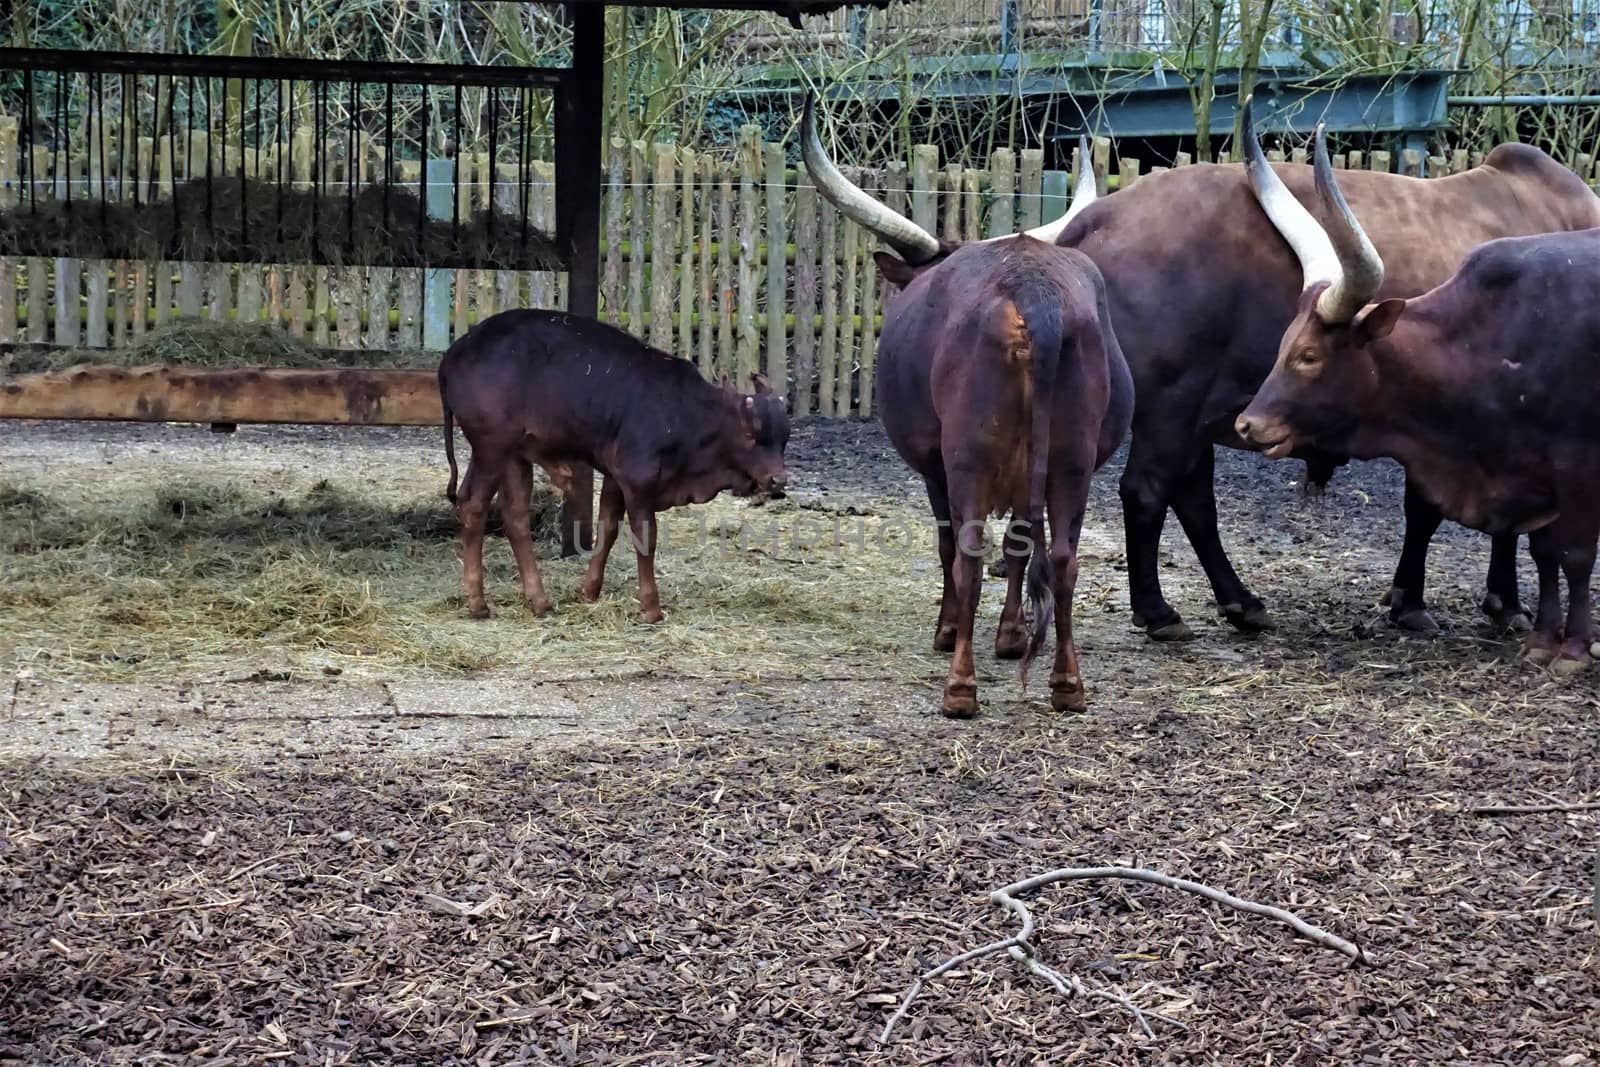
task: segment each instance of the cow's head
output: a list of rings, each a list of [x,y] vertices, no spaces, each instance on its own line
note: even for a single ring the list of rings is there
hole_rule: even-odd
[[[1381,287],[1384,275],[1383,263],[1346,203],[1334,177],[1322,124],[1317,127],[1314,176],[1317,195],[1332,228],[1326,229],[1296,200],[1267,162],[1255,134],[1247,100],[1243,142],[1249,156],[1247,168],[1251,186],[1267,216],[1295,252],[1302,266],[1304,288],[1293,320],[1283,336],[1274,369],[1234,425],[1237,433],[1273,458],[1281,458],[1300,446],[1342,450],[1363,416],[1377,402],[1378,376],[1371,345],[1389,335],[1405,306],[1405,300],[1392,299],[1368,306]]]
[[[941,240],[881,202],[846,178],[828,155],[817,132],[815,97],[808,94],[801,126],[802,156],[807,170],[820,193],[844,215],[878,237],[894,254],[879,252],[873,256],[881,275],[889,282],[903,288],[922,273],[941,263],[961,243]],[[1078,182],[1069,209],[1057,220],[1026,231],[1027,236],[1053,244],[1071,220],[1096,199],[1096,184],[1086,138],[1081,138],[1078,153]],[[1010,239],[1011,234],[987,240],[992,241]]]
[[[763,374],[752,374],[752,393],[742,395],[725,373],[719,383],[730,409],[723,436],[723,450],[726,463],[748,482],[732,487],[736,496],[748,496],[761,492],[776,497],[782,496],[786,481],[785,450],[790,431],[787,411],[783,399],[774,393]]]

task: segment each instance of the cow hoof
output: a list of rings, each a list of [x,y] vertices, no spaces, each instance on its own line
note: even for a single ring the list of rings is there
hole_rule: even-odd
[[[933,651],[940,653],[953,653],[957,642],[957,634],[955,626],[937,629],[933,641]]]
[[[995,646],[995,654],[998,659],[1011,660],[1023,658],[1029,643],[1029,635],[1026,627],[1018,624],[1001,627],[997,635]]]
[[[1052,708],[1059,712],[1081,713],[1087,710],[1086,693],[1079,678],[1075,676],[1065,676],[1057,675],[1050,679],[1051,696],[1050,701]]]
[[[1187,642],[1195,639],[1195,633],[1180,618],[1158,626],[1150,627],[1147,631],[1148,636],[1153,640],[1160,642]]]
[[[641,617],[644,623],[652,625],[658,624],[664,621],[665,617],[663,612],[659,608],[647,610],[641,612]]]
[[[592,589],[586,585],[580,589],[579,595],[582,600],[587,603],[596,603],[600,599],[601,589],[597,586]]]
[[[941,704],[941,713],[944,717],[956,719],[970,719],[978,714],[978,705],[975,682],[952,682],[946,685]]]
[[[1255,633],[1271,629],[1273,625],[1264,605],[1258,602],[1247,606],[1232,604],[1223,606],[1222,613],[1225,620],[1240,633]]]
[[[1530,614],[1518,605],[1507,608],[1500,596],[1493,594],[1487,594],[1480,608],[1492,621],[1496,630],[1502,633],[1524,634],[1532,631],[1532,619]]]
[[[1538,667],[1546,667],[1556,659],[1556,650],[1552,647],[1541,644],[1525,644],[1521,657],[1524,663]]]
[[[1413,607],[1414,608],[1392,610],[1390,614],[1391,621],[1397,626],[1410,632],[1430,636],[1439,633],[1440,627],[1425,608]]]
[[[491,618],[491,612],[489,608],[486,604],[474,605],[468,605],[467,612],[467,616],[472,619],[481,620]]]
[[[1558,677],[1565,678],[1574,676],[1588,669],[1593,662],[1589,655],[1574,656],[1563,653],[1552,662],[1549,667],[1550,671]]]
[[[552,603],[547,599],[537,601],[529,601],[527,605],[530,612],[535,618],[542,618],[552,613],[554,609]]]

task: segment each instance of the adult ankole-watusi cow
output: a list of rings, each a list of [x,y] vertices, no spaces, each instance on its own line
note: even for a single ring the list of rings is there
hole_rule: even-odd
[[[1078,569],[1077,549],[1092,474],[1115,452],[1127,430],[1133,407],[1132,382],[1109,318],[1103,281],[1089,258],[1025,234],[963,247],[920,269],[886,257],[885,272],[905,287],[888,300],[878,354],[876,385],[885,431],[901,456],[924,480],[938,526],[944,585],[934,642],[937,650],[954,652],[940,707],[946,716],[967,717],[977,712],[973,633],[984,568],[982,536],[989,515],[1012,513],[1004,548],[1011,582],[995,649],[1002,658],[1021,654],[1023,680],[1055,617],[1057,642],[1049,685],[1056,710],[1084,710],[1086,699],[1071,633],[1072,598]],[[821,149],[809,100],[801,132],[807,170],[830,199],[846,186]],[[1026,627],[1021,620],[1020,586],[1025,566],[1031,611]]]
[[[1412,300],[1389,298],[1368,306],[1382,291],[1386,266],[1341,195],[1319,126],[1315,153],[1317,217],[1290,195],[1251,141],[1250,179],[1265,211],[1303,264],[1303,290],[1295,318],[1283,336],[1274,368],[1236,424],[1237,432],[1276,459],[1305,444],[1360,457],[1392,456],[1448,518],[1491,533],[1526,532],[1539,577],[1540,594],[1534,629],[1526,641],[1529,658],[1568,674],[1588,666],[1591,657],[1590,578],[1600,537],[1600,269],[1600,229],[1495,240],[1476,248],[1447,282]],[[1568,580],[1569,608],[1563,628],[1560,612],[1560,571]],[[1600,200],[1595,200],[1593,225],[1600,227]]]
[[[1188,639],[1192,633],[1161,593],[1157,553],[1168,507],[1175,512],[1210,581],[1217,603],[1230,624],[1247,631],[1267,625],[1265,608],[1236,575],[1219,537],[1213,481],[1213,444],[1250,448],[1233,430],[1234,420],[1272,367],[1279,340],[1294,314],[1298,294],[1294,254],[1259,211],[1240,164],[1200,164],[1151,175],[1057,223],[1056,243],[1088,253],[1105,278],[1113,321],[1133,375],[1137,394],[1131,445],[1121,485],[1134,620],[1158,640]],[[1415,296],[1446,280],[1473,247],[1495,237],[1578,229],[1593,225],[1594,196],[1576,176],[1533,147],[1512,144],[1494,148],[1482,165],[1459,175],[1425,180],[1377,172],[1349,171],[1346,192],[1389,267],[1382,296]],[[959,246],[939,240],[841,179],[829,176],[824,192],[855,220],[875,232],[905,263],[879,258],[888,279],[936,262]],[[1392,618],[1411,629],[1434,630],[1422,597],[1427,547],[1442,518],[1438,510],[1408,481],[1405,499],[1405,540],[1389,596]],[[1483,608],[1503,626],[1527,626],[1517,594],[1514,533],[1495,538]],[[1293,194],[1316,211],[1309,165],[1274,165]],[[1323,481],[1345,457],[1306,450],[1300,454]]]
[[[607,560],[625,511],[636,547],[641,610],[648,623],[663,619],[653,565],[657,512],[692,502],[704,503],[727,489],[740,496],[781,491],[785,482],[784,450],[790,433],[785,405],[757,374],[752,395],[739,394],[725,378],[719,387],[703,380],[690,362],[656,351],[623,331],[591,319],[549,310],[510,310],[484,320],[448,348],[438,370],[450,478],[447,493],[462,521],[464,580],[469,614],[480,619],[489,615],[483,592],[482,553],[488,507],[497,492],[528,608],[538,617],[551,610],[532,550],[529,511],[530,464],[538,463],[565,494],[570,488],[572,465],[584,463],[603,473],[599,538],[581,589],[585,600],[598,599]],[[459,420],[473,454],[457,494],[453,423]]]

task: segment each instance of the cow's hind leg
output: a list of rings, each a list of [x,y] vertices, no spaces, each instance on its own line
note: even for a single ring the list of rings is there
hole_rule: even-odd
[[[963,464],[945,464],[953,475],[949,482],[949,498],[955,550],[951,569],[955,600],[956,641],[941,703],[941,713],[950,718],[970,718],[978,712],[975,660],[973,643],[976,618],[986,561],[984,539],[986,510],[979,499],[982,489],[980,472],[988,469],[986,456],[978,456]]]
[[[1007,534],[1002,540],[1002,558],[1007,579],[1007,591],[998,626],[995,645],[995,656],[1000,659],[1020,659],[1026,651],[1029,641],[1029,633],[1022,609],[1022,591],[1029,555],[1030,534],[1025,521],[1014,512],[1008,522]]]
[[[1568,605],[1564,641],[1551,668],[1559,675],[1574,674],[1587,668],[1592,662],[1591,653],[1592,629],[1590,585],[1596,554],[1595,532],[1591,530],[1575,539],[1570,536],[1564,537],[1565,547],[1562,556],[1561,567],[1567,581]]]
[[[617,538],[624,515],[624,501],[622,492],[613,478],[606,476],[603,480],[600,503],[599,528],[599,539],[588,565],[581,591],[584,601],[593,602],[599,598],[603,582],[604,573],[610,553]]]
[[[525,458],[514,455],[505,465],[500,493],[505,532],[517,565],[525,602],[535,617],[543,617],[553,609],[544,589],[531,536],[530,502],[531,490],[531,466]]]
[[[1560,596],[1561,551],[1549,527],[1529,534],[1529,549],[1538,573],[1539,599],[1533,628],[1524,641],[1524,660],[1542,667],[1555,659],[1562,642]]]
[[[946,486],[942,476],[924,476],[931,508],[937,524],[938,547],[943,578],[941,600],[933,641],[934,652],[953,653],[956,643],[956,622],[958,599],[955,589],[952,570],[956,551],[955,532],[951,524],[951,515]]]
[[[483,553],[489,505],[499,487],[506,462],[505,452],[473,443],[473,455],[463,486],[464,492],[458,492],[456,508],[462,529],[463,579],[469,617],[478,619],[489,618],[490,612],[484,595]]]
[[[1130,601],[1135,625],[1146,630],[1151,638],[1160,641],[1187,641],[1195,635],[1178,613],[1166,600],[1161,589],[1159,571],[1160,542],[1171,495],[1170,463],[1149,444],[1153,436],[1136,432],[1119,487],[1123,509]]]
[[[1512,533],[1499,535],[1491,538],[1491,554],[1486,585],[1486,594],[1481,606],[1500,632],[1525,633],[1531,628],[1531,618],[1521,603],[1516,560],[1518,536]]]
[[[1056,624],[1056,653],[1049,681],[1052,707],[1058,711],[1083,712],[1088,706],[1073,637],[1072,622],[1076,580],[1079,572],[1078,547],[1087,503],[1091,474],[1087,471],[1074,471],[1052,478],[1048,502],[1051,524],[1050,565]]]
[[[1196,465],[1179,481],[1172,503],[1175,513],[1210,582],[1219,611],[1230,625],[1241,632],[1258,632],[1271,626],[1264,604],[1246,588],[1234,569],[1221,542],[1214,486],[1214,446],[1206,443]]]

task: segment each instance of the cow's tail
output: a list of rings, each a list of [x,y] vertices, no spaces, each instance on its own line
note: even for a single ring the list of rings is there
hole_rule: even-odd
[[[447,398],[444,376],[441,372],[439,383],[443,420],[444,447],[449,469],[449,477],[446,490],[447,499],[453,506],[457,499],[458,471],[455,453],[454,428],[454,417]]]
[[[1021,681],[1026,686],[1029,669],[1043,646],[1055,616],[1056,606],[1051,580],[1045,519],[1052,416],[1057,407],[1054,396],[1065,330],[1062,294],[1045,280],[1031,278],[1021,282],[1011,296],[1030,338],[1031,403],[1027,518],[1031,542],[1031,555],[1025,576],[1029,610],[1029,639],[1021,664]]]

